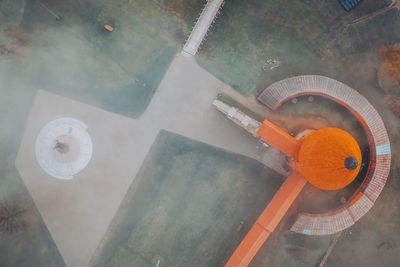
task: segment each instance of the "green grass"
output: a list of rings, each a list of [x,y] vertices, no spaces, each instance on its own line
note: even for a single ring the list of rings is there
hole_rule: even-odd
[[[143,113],[149,103],[177,50],[175,46],[166,46],[155,40],[154,44],[146,47],[146,43],[139,44],[126,40],[127,44],[132,43],[136,45],[137,50],[136,54],[143,53],[136,59],[131,59],[136,55],[127,51],[126,54],[131,56],[122,57],[123,53],[119,50],[112,52],[118,48],[114,48],[112,43],[102,44],[95,51],[87,40],[73,30],[67,28],[62,31],[48,30],[41,34],[48,43],[39,43],[40,49],[32,62],[40,62],[40,67],[36,64],[32,64],[31,71],[32,79],[36,80],[38,87],[103,109],[131,117],[138,117]]]
[[[283,177],[254,160],[213,147],[163,130],[157,139],[129,190],[106,235],[105,239],[94,260],[97,266],[155,266],[160,259],[160,266],[222,266],[273,196],[283,181]],[[245,222],[242,229],[237,231],[241,221]]]
[[[286,0],[284,1],[269,1],[227,2],[222,11],[223,15],[216,21],[215,25],[198,57],[199,63],[222,80],[226,82],[246,96],[256,92],[268,80],[279,80],[291,74],[314,73],[325,74],[323,63],[320,58],[321,48],[321,38],[327,38],[327,28],[323,22],[323,18],[319,13],[300,1]],[[276,59],[280,61],[280,66],[270,71],[270,65],[266,64],[268,59]]]
[[[368,57],[370,53],[375,54],[378,48],[383,45],[400,41],[398,13],[395,9],[365,22],[353,25],[348,25],[352,20],[364,15],[369,14],[387,4],[370,0],[363,1],[353,12],[346,13],[337,1],[295,0],[273,1],[253,0],[251,1],[229,1],[224,5],[221,16],[217,19],[197,57],[199,63],[206,69],[244,95],[257,94],[272,82],[296,75],[313,74],[324,75],[351,83],[365,78],[365,76],[350,76],[357,61],[348,62],[349,57]],[[271,70],[272,65],[266,64],[268,59],[275,59],[280,62],[280,66]],[[386,25],[383,29],[380,25]]]

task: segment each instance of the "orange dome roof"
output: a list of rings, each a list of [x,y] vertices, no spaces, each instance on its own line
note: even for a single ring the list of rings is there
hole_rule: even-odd
[[[315,187],[326,190],[335,190],[343,188],[353,181],[359,172],[362,158],[360,149],[356,140],[350,134],[343,130],[336,128],[323,128],[313,132],[306,136],[299,150],[298,157],[298,162],[299,168],[303,176]]]

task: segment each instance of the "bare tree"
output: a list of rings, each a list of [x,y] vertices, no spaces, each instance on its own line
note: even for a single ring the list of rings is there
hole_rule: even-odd
[[[10,234],[18,232],[24,230],[26,227],[26,222],[24,218],[24,213],[25,215],[26,210],[20,207],[16,204],[9,204],[7,201],[3,200],[4,201],[0,201],[0,233],[5,233]]]

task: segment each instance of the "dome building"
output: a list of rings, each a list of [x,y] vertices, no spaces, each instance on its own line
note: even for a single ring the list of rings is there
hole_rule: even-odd
[[[350,134],[343,130],[336,128],[323,128],[310,133],[304,137],[299,149],[297,156],[297,166],[298,170],[307,180],[311,184],[319,189],[328,190],[337,190],[343,188],[352,182],[356,177],[360,170],[362,160],[360,147],[357,142]]]

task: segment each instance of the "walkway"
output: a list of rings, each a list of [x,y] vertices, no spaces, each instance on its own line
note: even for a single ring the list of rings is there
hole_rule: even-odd
[[[225,0],[208,0],[193,29],[183,48],[182,55],[189,55],[194,56],[197,52],[202,42],[206,35],[209,28],[216,18],[217,15]]]

